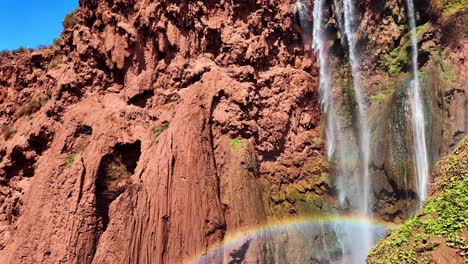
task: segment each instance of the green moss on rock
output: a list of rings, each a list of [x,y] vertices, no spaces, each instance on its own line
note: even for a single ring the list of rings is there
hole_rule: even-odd
[[[441,8],[444,15],[450,15],[468,6],[468,0],[441,0]]]
[[[325,200],[319,195],[306,189],[310,187],[310,185],[304,186],[304,183],[297,184],[292,184],[287,186],[282,190],[276,193],[271,195],[271,199],[273,203],[272,210],[274,217],[284,217],[293,214],[314,216],[323,214],[331,211],[331,206],[327,204]]]
[[[409,48],[411,44],[411,32],[407,32],[402,38],[399,46],[395,47],[390,53],[382,57],[379,62],[380,66],[391,75],[396,75],[402,72],[406,68],[409,63],[409,58],[410,54],[408,54]],[[422,39],[424,34],[430,29],[429,23],[424,23],[426,24],[421,25],[416,28],[416,32],[418,43]]]
[[[244,148],[244,145],[242,141],[238,139],[230,139],[229,142],[230,147],[233,149],[237,149],[239,150]]]

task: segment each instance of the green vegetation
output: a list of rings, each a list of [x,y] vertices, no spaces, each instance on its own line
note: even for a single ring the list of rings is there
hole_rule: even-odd
[[[343,117],[347,124],[351,124],[353,115],[353,108],[351,106],[347,105],[342,105],[342,106],[339,110],[339,115]]]
[[[272,215],[279,218],[294,214],[310,216],[320,216],[331,212],[332,208],[326,201],[326,197],[327,195],[325,189],[329,188],[333,188],[328,172],[328,161],[323,157],[316,157],[312,159],[297,161],[303,163],[299,178],[303,180],[297,180],[293,183],[284,184],[279,190],[276,190],[269,194],[270,200],[272,204]],[[288,174],[288,169],[283,172]],[[287,178],[290,177],[286,175],[283,177]]]
[[[95,193],[98,201],[97,208],[103,218],[106,219],[107,215],[106,213],[102,214],[103,210],[106,212],[110,203],[120,195],[131,183],[130,177],[135,173],[135,169],[141,154],[141,141],[136,141],[132,143],[122,144],[118,144],[113,147],[112,152],[103,156],[100,161],[99,167],[97,172]]]
[[[411,43],[411,32],[409,32],[400,40],[400,45],[394,48],[390,53],[385,55],[379,60],[379,64],[381,68],[382,68],[386,71],[391,75],[396,75],[403,71],[407,66],[409,62],[409,57],[408,50]],[[427,23],[422,25],[421,25],[416,28],[417,39],[420,40],[428,28],[429,24]]]
[[[316,158],[306,161],[303,165],[301,173],[304,177],[310,179],[307,186],[303,186],[310,190],[314,190],[319,193],[318,189],[320,185],[329,183],[329,179],[328,175],[329,167],[328,161],[322,157],[316,157]]]
[[[129,179],[132,174],[127,167],[124,161],[123,155],[115,153],[114,155],[108,155],[103,158],[99,168],[98,174],[98,178],[96,184],[100,194],[107,199],[114,199],[124,190],[124,186],[128,185]]]
[[[409,43],[405,43],[405,45],[404,46],[395,48],[390,54],[391,58],[391,60],[388,71],[391,75],[395,75],[402,71],[404,67],[408,64],[409,60],[407,51],[407,47]]]
[[[444,15],[449,15],[453,14],[462,9],[468,7],[468,0],[441,0],[441,8]]]
[[[229,139],[229,143],[230,147],[234,149],[238,149],[239,150],[244,148],[244,145],[242,141],[238,139]]]
[[[315,187],[311,181],[301,181],[295,184],[291,184],[282,189],[282,190],[271,195],[271,200],[273,203],[273,215],[278,217],[290,215],[291,213],[312,216],[331,212],[331,206],[324,200],[322,196],[312,191]]]
[[[15,118],[19,118],[26,115],[30,115],[40,110],[47,102],[50,98],[49,96],[43,96],[36,100],[32,100],[28,102],[24,105],[19,108],[18,109],[15,113]]]
[[[62,22],[63,26],[65,29],[71,27],[72,27],[80,22],[80,21],[77,14],[79,9],[78,8],[73,11],[67,14],[63,20]]]
[[[0,130],[0,135],[2,135],[4,139],[4,140],[8,140],[12,138],[17,132],[18,131],[6,125],[3,125]]]
[[[311,149],[321,149],[324,145],[325,143],[323,139],[319,136],[315,132],[311,131],[306,136],[304,143],[311,144],[309,145],[313,148]]]
[[[416,215],[410,219],[401,227],[391,233],[387,238],[383,240],[373,249],[369,255],[369,263],[402,263],[402,259],[406,263],[428,263],[426,252],[431,251],[438,247],[440,242],[434,241],[437,237],[447,246],[457,249],[461,256],[468,262],[468,241],[459,235],[468,227],[468,177],[468,138],[465,138],[459,145],[452,155],[449,156],[439,163],[437,168],[440,180],[439,188],[444,191],[438,195],[428,200],[422,210]]]
[[[337,77],[337,83],[338,87],[341,87],[343,94],[342,101],[340,107],[338,108],[339,114],[343,119],[343,123],[351,124],[352,122],[354,111],[356,105],[355,98],[355,91],[350,80],[352,78],[348,67],[343,65],[340,70]]]
[[[61,55],[54,56],[53,58],[47,67],[48,69],[52,69],[57,67],[57,66],[61,64],[63,56],[63,55],[59,54]]]
[[[372,99],[370,100],[377,101],[383,101],[386,97],[387,95],[392,94],[393,91],[391,90],[383,90],[383,91],[377,94],[370,97]]]
[[[13,53],[18,53],[27,52],[30,50],[24,46],[20,46],[20,47],[16,49],[11,51]]]
[[[79,153],[73,152],[71,153],[66,157],[65,162],[65,166],[67,169],[72,167],[72,165],[73,165],[76,158],[78,154]]]
[[[389,95],[393,94],[396,88],[396,83],[400,81],[399,80],[395,80],[393,77],[390,81],[382,83],[381,88],[381,92],[374,95],[370,97],[371,100],[376,101],[383,101]]]
[[[160,125],[153,128],[152,131],[154,139],[156,139],[157,140],[162,133],[168,129],[170,123],[167,121],[163,121]]]
[[[60,44],[61,40],[60,36],[59,38],[55,38],[54,37],[52,46],[54,47],[58,47]]]
[[[452,64],[450,60],[446,59],[444,52],[439,52],[441,53],[437,53],[433,54],[435,59],[435,62],[440,65],[440,68],[442,73],[442,77],[445,82],[449,83],[455,80],[455,76],[453,72],[453,68]]]

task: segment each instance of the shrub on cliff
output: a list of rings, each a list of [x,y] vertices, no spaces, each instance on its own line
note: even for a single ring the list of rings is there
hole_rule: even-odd
[[[21,53],[26,52],[27,52],[30,50],[24,46],[20,46],[20,47],[16,49],[11,51],[13,54]]]
[[[61,40],[60,36],[59,38],[54,38],[53,41],[52,47],[58,47],[60,44]]]
[[[18,109],[15,114],[15,117],[16,119],[26,115],[30,115],[40,110],[41,108],[50,98],[49,96],[43,96],[45,97],[40,97],[40,98],[36,100],[32,100],[28,102],[24,105],[18,108]]]
[[[80,22],[80,21],[77,15],[78,13],[78,8],[73,11],[67,14],[63,20],[62,22],[63,26],[65,29],[71,27],[72,27]]]
[[[0,135],[2,135],[4,139],[4,140],[8,140],[14,136],[17,132],[17,130],[13,129],[10,127],[6,125],[4,125],[0,127]]]

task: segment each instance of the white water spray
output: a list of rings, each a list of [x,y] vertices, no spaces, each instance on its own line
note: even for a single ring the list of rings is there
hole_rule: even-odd
[[[411,104],[410,104],[412,116],[413,139],[414,145],[414,154],[416,162],[417,185],[418,197],[420,204],[427,199],[427,188],[429,175],[425,128],[425,120],[422,100],[420,90],[420,85],[418,75],[418,52],[416,28],[415,13],[413,0],[406,0],[407,4],[408,18],[411,32],[412,64],[411,97]]]

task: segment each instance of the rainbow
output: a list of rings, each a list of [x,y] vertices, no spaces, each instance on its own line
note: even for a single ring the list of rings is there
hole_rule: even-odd
[[[279,232],[308,227],[309,228],[314,225],[328,226],[345,225],[358,226],[369,225],[377,229],[383,230],[385,231],[394,229],[400,226],[394,223],[387,222],[376,219],[353,215],[343,215],[339,216],[315,217],[298,217],[271,221],[266,224],[239,230],[234,233],[228,234],[224,239],[222,243],[218,243],[211,246],[202,253],[198,254],[183,263],[205,263],[203,259],[215,255],[224,248],[233,248],[243,242],[257,238],[264,234]]]

